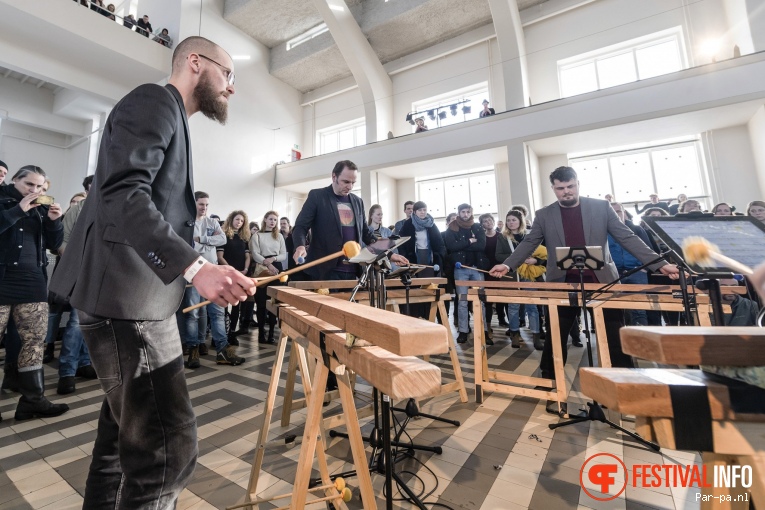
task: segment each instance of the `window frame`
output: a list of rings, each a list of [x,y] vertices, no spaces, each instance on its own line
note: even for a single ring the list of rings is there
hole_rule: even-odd
[[[364,117],[318,130],[316,133],[316,147],[318,148],[317,155],[328,154],[332,152],[325,152],[324,147],[324,143],[325,137],[332,135],[336,135],[338,139],[337,149],[333,153],[366,144],[366,139],[363,144],[360,144],[357,136],[359,127],[365,128],[366,124],[366,121]],[[340,142],[339,135],[341,131],[353,130],[353,145],[345,149],[340,148]]]
[[[598,61],[604,60],[627,53],[631,53],[635,73],[637,80],[625,82],[622,84],[633,83],[649,78],[641,78],[637,58],[637,52],[642,49],[673,41],[677,43],[680,68],[675,72],[688,68],[688,60],[683,31],[681,25],[643,36],[564,59],[557,61],[557,69],[559,92],[560,98],[565,98],[618,86],[600,87],[601,80],[598,70]],[[567,70],[588,64],[593,64],[597,89],[570,95],[564,95],[564,87],[562,73]]]

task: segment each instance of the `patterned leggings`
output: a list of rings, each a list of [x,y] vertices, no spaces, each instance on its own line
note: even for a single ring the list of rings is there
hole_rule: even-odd
[[[0,305],[0,331],[4,331],[7,326],[11,312],[22,342],[21,349],[18,359],[18,367],[21,372],[34,370],[42,368],[42,363],[44,343],[47,332],[48,305],[45,301],[41,302],[10,305]]]

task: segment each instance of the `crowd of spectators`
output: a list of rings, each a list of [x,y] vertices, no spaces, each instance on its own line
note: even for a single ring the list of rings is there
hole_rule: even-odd
[[[103,0],[73,0],[83,6],[88,7],[93,11],[115,21],[120,18],[124,27],[146,37],[153,36],[152,40],[169,48],[173,47],[173,41],[169,34],[168,28],[164,28],[155,33],[147,14],[136,20],[132,13],[123,18],[115,14],[115,5],[111,3],[107,5]]]
[[[521,204],[513,206],[499,222],[490,213],[474,218],[471,204],[462,204],[447,216],[440,229],[423,201],[405,201],[403,209],[406,218],[386,228],[383,207],[377,204],[370,208],[366,222],[375,239],[398,235],[411,238],[397,252],[413,263],[429,266],[429,275],[447,277],[447,292],[454,293],[453,322],[458,331],[457,343],[467,343],[471,324],[468,303],[457,296],[466,290],[455,285],[457,281],[492,278],[472,269],[489,270],[511,255],[533,228],[528,207]],[[254,277],[272,275],[295,265],[296,251],[291,222],[276,211],[267,211],[260,222],[250,222],[246,211],[234,210],[221,217],[207,212],[211,197],[203,192],[196,192],[197,212],[194,246],[213,263],[231,265],[246,275]],[[58,394],[74,393],[76,378],[95,378],[79,326],[76,310],[48,299],[47,316],[34,319],[46,322],[45,327],[36,328],[38,336],[19,335],[14,320],[28,320],[22,315],[11,314],[3,340],[6,350],[2,390],[27,392],[26,407],[40,415],[65,412],[64,407],[56,407],[40,397],[36,381],[26,380],[19,373],[19,363],[29,363],[20,347],[40,343],[44,364],[55,360],[55,339],[61,339]],[[178,323],[189,369],[200,367],[199,358],[209,353],[206,340],[211,333],[210,345],[217,353],[217,364],[237,365],[245,361],[235,351],[240,335],[249,335],[250,328],[257,328],[259,344],[274,344],[275,317],[266,310],[266,288],[260,289],[251,300],[230,309],[209,305],[195,314],[178,314]],[[85,178],[82,191],[72,196],[67,210],[58,216],[58,204],[30,209],[27,197],[50,193],[51,182],[40,167],[26,166],[17,172],[8,184],[0,184],[0,195],[7,196],[8,207],[0,210],[3,225],[10,226],[32,214],[45,214],[43,224],[47,230],[38,251],[51,253],[53,267],[44,269],[45,280],[54,269],[89,193],[92,177]],[[492,319],[495,312],[513,348],[520,348],[525,344],[520,331],[528,324],[532,347],[541,351],[548,336],[547,310],[543,306],[487,304],[483,307],[486,344],[493,345]],[[680,195],[676,204],[652,194],[648,205],[633,208],[644,217],[675,214],[721,216],[746,214],[765,224],[765,201],[751,201],[742,213],[728,202],[720,202],[707,212],[699,200]],[[608,200],[621,221],[657,253],[666,248],[650,229],[644,229],[624,206],[609,196]],[[544,281],[548,254],[543,243],[513,274],[520,281]],[[627,323],[639,325],[679,324],[679,314],[628,312]],[[620,272],[637,267],[641,262],[609,237],[609,250]],[[666,283],[663,275],[638,272],[629,283]],[[17,307],[16,301],[40,300],[39,296],[0,296],[0,306]],[[582,346],[576,325],[570,334],[573,345]],[[0,161],[0,181],[5,180],[9,168]],[[199,297],[189,296],[181,307],[186,306]],[[62,329],[61,322],[66,311],[70,317]],[[415,309],[414,313],[427,317],[428,311]],[[300,246],[310,248],[310,236]],[[33,250],[15,254],[28,256]]]

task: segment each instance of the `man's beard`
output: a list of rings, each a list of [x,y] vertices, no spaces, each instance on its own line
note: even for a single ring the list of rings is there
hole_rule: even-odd
[[[559,201],[560,205],[564,206],[565,207],[573,207],[577,205],[578,198],[573,198],[566,199],[562,199]]]
[[[215,91],[210,80],[207,72],[204,72],[194,90],[193,95],[199,110],[204,116],[225,126],[227,119],[227,113],[228,103],[220,100],[221,93]]]

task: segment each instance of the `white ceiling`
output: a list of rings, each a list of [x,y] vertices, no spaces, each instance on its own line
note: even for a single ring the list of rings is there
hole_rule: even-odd
[[[49,83],[44,80],[32,77],[22,73],[0,66],[0,75],[6,78],[18,80],[23,83],[28,83],[38,88],[44,88],[55,92],[62,88],[52,83]]]

